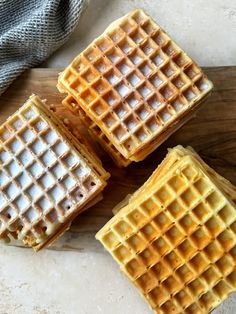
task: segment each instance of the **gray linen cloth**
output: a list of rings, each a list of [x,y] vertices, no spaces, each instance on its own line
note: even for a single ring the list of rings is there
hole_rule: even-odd
[[[11,82],[25,70],[31,67],[38,65],[63,44],[76,26],[79,20],[83,8],[87,1],[85,0],[0,0],[0,96],[11,83]]]

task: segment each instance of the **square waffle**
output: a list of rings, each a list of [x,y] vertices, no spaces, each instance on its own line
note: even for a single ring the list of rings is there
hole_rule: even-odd
[[[13,238],[22,240],[27,245],[33,247],[36,251],[49,244],[68,228],[75,217],[97,199],[106,185],[106,180],[109,176],[102,167],[87,149],[85,145],[79,142],[52,113],[38,97],[33,95],[27,102],[0,127],[0,239],[10,242]]]
[[[193,314],[208,313],[221,303],[230,293],[236,290],[236,207],[235,202],[236,188],[205,164],[193,150],[178,146],[169,152],[166,158],[144,185],[129,199],[128,204],[121,208],[113,218],[97,233],[96,237],[104,246],[118,263],[121,269],[135,285],[154,311],[159,314],[179,313]]]
[[[82,108],[85,114],[105,136],[108,140],[124,158],[133,161],[139,161],[144,158],[185,122],[191,111],[195,110],[210,92],[213,86],[193,60],[147,15],[141,10],[135,10],[110,25],[101,36],[92,42],[85,51],[78,55],[68,67],[59,75],[58,86],[59,90],[73,96],[76,101],[74,110]]]

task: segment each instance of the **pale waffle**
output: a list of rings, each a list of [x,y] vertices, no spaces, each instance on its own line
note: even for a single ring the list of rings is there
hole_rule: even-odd
[[[96,147],[93,145],[94,141],[89,137],[88,133],[85,129],[83,123],[81,123],[81,121],[80,117],[71,110],[68,105],[69,99],[70,98],[68,95],[67,99],[63,99],[62,103],[50,104],[49,108],[53,113],[66,127],[74,136],[80,144],[81,145],[87,150],[90,157],[96,159],[96,163],[100,163],[101,165],[101,161],[99,157],[97,156],[96,151]]]
[[[33,247],[36,251],[49,244],[68,228],[75,217],[90,204],[99,199],[102,191],[106,185],[106,180],[109,175],[86,148],[83,144],[78,141],[52,113],[38,97],[33,95],[27,102],[0,127],[0,239],[9,242],[14,238],[22,240],[27,245]]]
[[[141,160],[152,151],[178,128],[182,125],[183,118],[189,115],[190,111],[195,110],[212,89],[212,84],[205,76],[200,68],[152,19],[141,10],[135,10],[110,25],[102,35],[91,43],[86,50],[76,57],[70,65],[59,75],[58,87],[61,92],[65,92],[74,97],[76,101],[75,110],[81,108],[117,150],[127,159],[137,161]]]
[[[128,204],[124,207],[98,232],[96,236],[119,264],[121,269],[133,282],[155,312],[164,314],[175,313],[189,313],[193,314],[208,313],[221,303],[232,292],[236,290],[236,207],[235,203],[236,188],[205,164],[193,150],[178,146],[169,152],[166,158],[149,179],[129,200]]]

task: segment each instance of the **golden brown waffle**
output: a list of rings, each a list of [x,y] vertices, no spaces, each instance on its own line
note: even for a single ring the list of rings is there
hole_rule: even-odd
[[[103,34],[89,45],[87,49],[78,56],[72,62],[59,77],[58,87],[61,92],[65,92],[74,97],[76,101],[74,110],[81,108],[97,128],[101,131],[113,146],[127,159],[137,161],[142,159],[182,125],[183,118],[189,115],[190,111],[195,110],[212,89],[212,84],[205,76],[202,71],[170,37],[148,16],[141,10],[136,10],[111,24]],[[147,153],[142,153],[143,149]]]
[[[133,161],[124,157],[109,140],[99,127],[88,117],[81,107],[78,106],[75,99],[71,96],[67,96],[62,102],[65,108],[67,108],[70,112],[63,113],[63,121],[65,116],[67,121],[66,126],[76,135],[78,127],[78,123],[81,121],[89,132],[94,140],[98,141],[103,148],[110,156],[116,164],[120,167],[126,167]],[[169,136],[171,134],[190,119],[191,119],[194,114],[194,112],[183,117],[176,125],[172,125],[172,127],[167,129],[159,138],[158,141],[154,140],[150,142],[139,152],[133,157],[136,161],[145,159],[155,148],[157,144],[159,145],[165,141]],[[69,117],[73,113],[73,122]],[[87,138],[87,133],[83,135]],[[82,133],[79,131],[79,135]]]
[[[38,97],[33,95],[27,102],[0,127],[0,239],[10,242],[13,238],[20,239],[26,244],[37,250],[50,243],[69,227],[73,219],[99,196],[106,185],[106,180],[109,176],[98,162],[79,141],[67,130]]]
[[[193,150],[178,146],[169,152],[166,158],[149,179],[129,200],[128,204],[124,207],[98,232],[96,236],[119,264],[121,269],[136,286],[155,312],[164,314],[175,313],[189,313],[193,314],[208,313],[221,303],[230,293],[236,290],[236,206],[234,202],[236,195],[236,188],[206,165]]]
[[[110,156],[116,164],[120,167],[124,166],[124,167],[128,166],[131,162],[131,160],[127,159],[124,157],[122,155],[116,148],[109,140],[105,134],[102,131],[86,114],[81,107],[76,107],[78,106],[75,99],[71,96],[67,96],[62,102],[66,108],[67,107],[72,112],[76,111],[79,118],[86,127],[89,132],[94,140],[98,141],[103,148]],[[68,126],[72,125],[71,121],[68,121]]]

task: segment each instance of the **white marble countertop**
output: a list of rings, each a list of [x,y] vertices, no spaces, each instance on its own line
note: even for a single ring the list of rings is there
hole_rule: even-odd
[[[91,249],[79,253],[45,250],[37,254],[28,249],[1,246],[0,251],[0,314],[93,314],[97,313],[108,314],[147,314],[152,313],[146,304],[129,281],[119,272],[118,267],[109,255],[100,246],[100,250],[94,249],[94,239],[89,238]],[[144,8],[162,27],[166,29],[173,38],[200,64],[205,66],[236,65],[236,0],[140,0],[90,0],[89,6],[83,15],[78,27],[68,42],[44,63],[42,67],[63,67],[69,63],[73,57],[81,51],[93,39],[103,31],[110,22],[126,13],[130,10],[139,7]],[[233,294],[226,302],[213,313],[219,313],[232,314],[236,313],[236,298]]]

